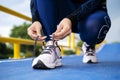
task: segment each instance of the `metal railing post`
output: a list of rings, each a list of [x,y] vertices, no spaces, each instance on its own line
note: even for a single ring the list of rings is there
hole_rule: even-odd
[[[14,59],[19,59],[20,57],[20,44],[18,43],[14,43]]]
[[[73,33],[71,33],[71,49],[75,50],[75,34]]]
[[[80,47],[76,47],[76,55],[80,55],[81,52]]]
[[[71,45],[71,38],[70,40],[71,36],[69,34],[68,39],[68,44],[69,48]]]
[[[65,55],[64,52],[63,48],[64,47],[60,46],[61,51],[61,55],[64,56]]]

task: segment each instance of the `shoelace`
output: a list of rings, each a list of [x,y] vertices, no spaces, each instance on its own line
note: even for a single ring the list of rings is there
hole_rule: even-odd
[[[86,46],[87,48],[86,52],[88,56],[91,55],[89,56],[94,56],[95,51],[95,47],[93,46]]]
[[[37,56],[36,55],[36,49],[37,43],[39,36],[37,36],[34,42],[34,50],[33,57]]]
[[[53,49],[56,55],[56,57],[61,59],[62,57],[63,56],[58,56],[56,50],[55,51],[56,47],[57,47],[58,47],[60,51],[61,51],[61,50],[57,43],[56,42],[56,46],[55,46],[54,42],[55,44],[54,36],[54,34],[51,39],[53,41],[53,45],[49,46],[45,46],[45,43],[43,42],[42,41],[44,48],[42,51],[43,52],[39,52],[44,54],[45,53],[50,53],[51,49]],[[37,43],[39,36],[37,36],[34,43],[34,52],[33,57],[37,57],[36,56],[36,49]],[[49,47],[49,49],[45,48],[48,47]],[[33,58],[33,59],[34,59],[35,58]]]
[[[53,41],[53,45],[51,46],[45,46],[44,42],[41,42],[44,44],[41,46],[44,46],[44,48],[42,52],[41,51],[42,55],[44,53],[50,53],[51,49],[53,48],[53,49],[56,55],[55,44],[54,46],[55,40],[54,39],[54,35],[52,35],[51,40]],[[33,56],[36,57],[36,49],[37,43],[39,36],[37,36],[34,43],[34,52]],[[49,49],[46,48],[49,47]]]

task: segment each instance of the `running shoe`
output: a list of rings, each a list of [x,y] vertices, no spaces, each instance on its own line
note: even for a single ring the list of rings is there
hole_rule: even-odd
[[[96,55],[95,46],[91,46],[85,43],[83,43],[82,50],[84,55],[83,56],[83,63],[97,63],[97,59]]]
[[[61,52],[59,46],[55,43],[57,42],[51,41],[48,42],[53,44],[49,44],[47,43],[46,45],[38,57],[37,57],[33,60],[32,67],[35,69],[48,69],[55,68],[61,66],[62,66],[62,61]]]

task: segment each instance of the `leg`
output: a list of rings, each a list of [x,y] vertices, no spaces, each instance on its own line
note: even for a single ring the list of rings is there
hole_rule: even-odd
[[[85,43],[83,44],[82,49],[84,54],[83,59],[83,63],[97,63],[97,59],[95,49],[95,44],[99,43],[103,41],[109,29],[111,24],[110,21],[109,17],[107,13],[103,11],[98,11],[94,13],[89,16],[85,21],[83,25],[85,25],[81,27],[81,33],[80,31],[81,35],[80,33],[81,38]]]
[[[51,41],[49,35],[51,35],[56,29],[57,25],[61,19],[65,17],[66,16],[71,13],[72,10],[70,2],[69,1],[71,0],[33,0],[38,2],[36,2],[36,3],[40,19],[40,21],[42,24],[43,31],[46,36],[47,36],[47,40],[46,40],[47,42],[45,48],[44,48],[39,56],[33,60],[32,67],[36,69],[45,68],[54,68],[62,65],[61,58],[61,54],[59,46],[58,46],[56,41],[52,40]]]
[[[109,17],[107,13],[103,11],[98,11],[94,13],[89,16],[85,21],[84,27],[82,27],[82,31],[80,32],[80,36],[83,41],[90,45],[94,45],[99,43],[103,41],[106,36],[106,35],[109,30],[111,24],[110,21]]]
[[[70,0],[36,0],[37,2],[36,3],[40,19],[43,27],[43,31],[46,36],[48,37],[46,41],[49,41],[50,39],[49,35],[51,35],[54,31],[55,33],[56,27],[57,29],[57,24],[58,24],[60,20],[72,12],[71,3],[70,5]]]

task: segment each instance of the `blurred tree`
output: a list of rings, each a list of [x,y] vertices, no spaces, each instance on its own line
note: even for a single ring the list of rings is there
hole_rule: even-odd
[[[10,37],[14,37],[28,39],[32,39],[28,36],[27,32],[27,28],[32,24],[28,24],[24,22],[23,24],[19,25],[18,26],[14,25],[12,30],[11,31]]]
[[[12,49],[8,47],[7,47],[5,43],[0,43],[0,59],[4,59],[10,57],[11,56],[12,58],[13,53],[13,49]]]
[[[74,55],[75,53],[75,51],[71,50],[64,50],[65,55]]]
[[[76,46],[81,48],[83,43],[84,42],[80,40],[77,44],[78,45]]]

